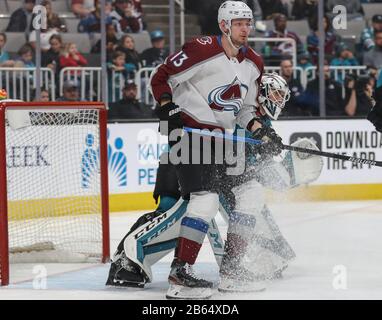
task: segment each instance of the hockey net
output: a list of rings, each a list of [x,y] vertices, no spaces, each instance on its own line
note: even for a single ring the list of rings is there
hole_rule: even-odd
[[[109,256],[109,235],[108,212],[106,110],[102,103],[43,103],[1,102],[0,107],[0,278],[1,285],[7,285],[9,281],[9,264],[16,263],[49,262],[72,262],[107,261]]]

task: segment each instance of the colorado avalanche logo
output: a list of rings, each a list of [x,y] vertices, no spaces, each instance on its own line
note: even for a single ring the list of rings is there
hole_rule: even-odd
[[[222,111],[233,111],[236,117],[240,109],[243,104],[244,99],[241,97],[245,97],[248,90],[248,86],[242,84],[238,78],[236,77],[231,84],[225,85],[214,89],[209,93],[208,98],[208,102],[210,107],[215,110]]]

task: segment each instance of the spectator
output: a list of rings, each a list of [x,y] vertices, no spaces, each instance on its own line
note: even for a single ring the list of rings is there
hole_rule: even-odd
[[[308,22],[311,28],[312,23],[316,18],[317,20],[317,13],[318,9],[317,6],[318,0],[295,0],[293,4],[292,11],[292,15],[295,20],[303,20],[307,18]]]
[[[80,89],[79,82],[76,80],[66,80],[63,85],[63,96],[60,97],[56,100],[59,101],[80,101],[80,96],[79,87]]]
[[[275,28],[273,31],[267,32],[266,37],[271,38],[279,38],[281,39],[290,38],[295,40],[297,49],[297,54],[303,53],[303,46],[301,41],[297,34],[293,32],[287,30],[287,17],[283,14],[277,14],[274,18],[274,24]],[[280,42],[276,43],[269,43],[265,47],[265,51],[267,51],[267,46],[269,46],[271,56],[284,58],[285,57],[291,57],[293,54],[293,45],[289,42]]]
[[[87,60],[79,53],[77,49],[77,45],[74,43],[67,43],[61,55],[60,56],[59,63],[61,68],[70,67],[83,67],[87,65]]]
[[[142,62],[144,66],[149,67],[155,67],[158,65],[162,64],[169,54],[168,48],[165,48],[165,40],[163,32],[160,30],[155,30],[150,33],[152,47],[147,49],[142,52],[141,57]]]
[[[298,67],[301,67],[304,71],[308,70],[306,69],[314,66],[313,65],[310,60],[310,55],[307,53],[305,52],[298,56],[297,61]],[[308,77],[312,76],[311,75],[311,72],[308,71]]]
[[[336,15],[333,12],[333,8],[336,6],[340,5],[345,7],[346,9],[346,14],[347,20],[355,20],[355,19],[359,20],[363,19],[362,9],[361,2],[360,0],[327,0],[326,5],[326,9],[329,17],[332,18]]]
[[[324,49],[325,51],[325,55],[331,59],[336,53],[337,45],[341,43],[342,40],[340,36],[334,32],[333,28],[332,30],[330,19],[326,16],[324,16],[323,26],[325,33],[325,45]],[[318,20],[316,16],[313,21],[311,26],[312,30],[310,34],[308,35],[307,40],[307,49],[310,54],[312,58],[312,63],[317,65],[318,59],[319,43]]]
[[[35,5],[36,0],[24,0],[23,3],[22,7],[13,12],[11,15],[9,23],[6,29],[6,32],[24,32],[28,34],[32,30],[33,30],[32,24],[33,18],[33,8]]]
[[[10,57],[8,53],[3,49],[6,43],[7,39],[7,37],[5,33],[0,33],[0,67],[13,67],[14,65],[14,61],[10,59]]]
[[[48,67],[52,69],[55,73],[59,71],[60,55],[62,48],[62,39],[60,35],[56,34],[50,37],[49,41],[50,47],[48,51],[42,53],[41,63],[42,67]]]
[[[338,82],[330,78],[330,71],[328,62],[326,59],[324,67],[325,87],[326,113],[327,116],[340,116],[345,115],[345,108],[349,108],[349,104],[355,103],[355,99],[348,99],[346,100],[342,98],[342,85]],[[309,81],[306,89],[299,100],[301,108],[306,112],[314,116],[319,116],[319,82],[318,69],[317,71],[317,77],[313,80]]]
[[[346,78],[347,81],[345,81],[346,95],[352,97],[349,99],[355,99],[355,103],[348,104],[345,108],[345,113],[349,116],[366,116],[374,105],[374,101],[372,99],[373,89],[370,77],[368,76],[362,76],[357,78],[353,76]]]
[[[261,7],[263,14],[263,19],[265,20],[269,20],[273,18],[275,14],[282,14],[286,16],[288,16],[288,12],[286,7],[283,4],[281,0],[259,0],[259,3]]]
[[[117,46],[115,50],[118,51],[125,53],[125,62],[127,66],[128,70],[129,74],[130,73],[129,77],[132,78],[134,77],[136,71],[140,69],[141,65],[141,61],[140,57],[138,53],[135,49],[135,44],[134,40],[131,36],[127,35],[125,35],[120,39],[119,46]]]
[[[137,86],[133,80],[128,80],[126,84],[123,89],[123,95],[122,99],[117,102],[110,104],[109,108],[108,117],[109,120],[128,119],[149,119],[156,118],[153,111],[150,106],[140,102],[137,99]]]
[[[338,48],[338,57],[332,59],[331,64],[333,66],[355,66],[360,65],[358,61],[354,56],[352,52],[346,44],[342,43]]]
[[[46,8],[47,12],[47,28],[48,30],[55,29],[60,32],[66,32],[67,30],[64,19],[59,18],[58,14],[53,12],[52,7],[52,1],[50,0],[44,0],[40,3]]]
[[[380,69],[382,68],[382,30],[380,31],[375,31],[374,38],[375,46],[369,51],[364,54],[363,64],[366,65],[370,66],[374,66],[375,68]]]
[[[57,35],[60,33],[55,29],[41,29],[40,32],[40,43],[41,51],[44,52],[48,51],[50,48],[50,39],[53,35]],[[36,49],[36,39],[37,35],[36,30],[32,30],[30,34],[29,35],[29,42],[35,51]]]
[[[110,60],[110,58],[118,42],[117,35],[115,28],[113,23],[110,23],[106,24],[106,42],[107,60]],[[92,47],[91,52],[92,53],[100,53],[101,51],[101,40],[98,40],[96,44]]]
[[[15,67],[34,68],[35,68],[35,65],[33,61],[33,49],[29,43],[25,44],[20,48],[18,52],[18,56],[15,60]]]
[[[299,79],[293,76],[293,67],[292,60],[288,59],[283,59],[280,64],[280,74],[286,81],[290,90],[290,99],[286,103],[284,109],[282,113],[283,116],[297,116],[308,115],[298,106],[298,100],[303,92],[303,88],[301,83]]]
[[[32,93],[33,99],[33,101],[40,101],[47,102],[51,101],[49,90],[44,88],[41,88],[40,93],[40,98],[41,99],[37,100],[36,89],[34,89]]]
[[[136,33],[141,31],[141,25],[138,18],[135,15],[134,10],[134,6],[131,0],[115,0],[115,8],[110,15],[116,28],[117,34],[118,39],[121,38],[124,33]]]
[[[348,47],[348,46],[343,43],[338,48],[338,56],[335,58],[331,60],[330,65],[335,66],[358,66],[359,64],[358,60],[356,59],[351,51]],[[342,75],[343,74],[339,73],[337,80],[338,81],[342,84],[344,80]]]
[[[370,78],[372,83],[373,83],[373,88],[374,90],[377,86],[378,74],[378,69],[373,66],[367,66],[367,67],[366,71]],[[382,73],[381,74],[382,76]]]
[[[94,0],[72,0],[71,8],[73,13],[78,17],[81,18],[83,18],[89,15],[95,8]]]
[[[78,31],[82,33],[100,33],[101,31],[101,5],[100,0],[95,0],[95,10],[93,11],[87,16],[81,19],[78,26]],[[109,24],[112,22],[112,17],[111,19],[110,14],[112,10],[112,4],[111,0],[107,0],[105,6],[105,14],[106,18],[104,23]]]
[[[132,3],[134,8],[133,13],[134,11],[134,15],[138,20],[140,24],[140,27],[141,31],[146,29],[146,25],[143,19],[143,10],[141,2],[141,0],[131,0]]]
[[[112,102],[116,100],[116,97],[119,97],[121,91],[130,74],[130,66],[126,64],[126,56],[124,52],[118,51],[114,51],[113,53],[111,62],[108,62],[108,76],[109,82],[108,80],[109,90],[109,102]]]
[[[382,14],[377,14],[372,17],[372,26],[364,29],[361,34],[360,41],[361,47],[362,45],[362,50],[367,51],[371,50],[375,46],[374,37],[375,31],[382,31]]]

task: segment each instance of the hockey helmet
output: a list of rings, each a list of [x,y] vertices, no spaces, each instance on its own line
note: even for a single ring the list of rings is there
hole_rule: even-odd
[[[284,107],[286,102],[290,99],[290,90],[287,83],[284,78],[276,73],[264,73],[261,80],[260,89],[258,100],[260,104],[264,109],[266,113],[271,119],[276,120]]]
[[[241,1],[224,1],[226,2],[222,3],[218,10],[218,23],[220,24],[221,21],[226,21],[228,28],[231,28],[231,21],[234,19],[249,19],[253,20],[253,16],[252,11],[248,6],[247,4]]]

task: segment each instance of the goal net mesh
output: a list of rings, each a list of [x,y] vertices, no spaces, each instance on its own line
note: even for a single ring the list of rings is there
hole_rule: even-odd
[[[25,111],[6,109],[6,155],[7,169],[9,257],[11,263],[44,261],[51,262],[76,262],[100,259],[102,254],[102,227],[99,148],[99,113],[98,109],[86,110],[63,110],[52,107],[52,110],[36,109]],[[16,119],[16,125],[13,125],[11,119]]]

